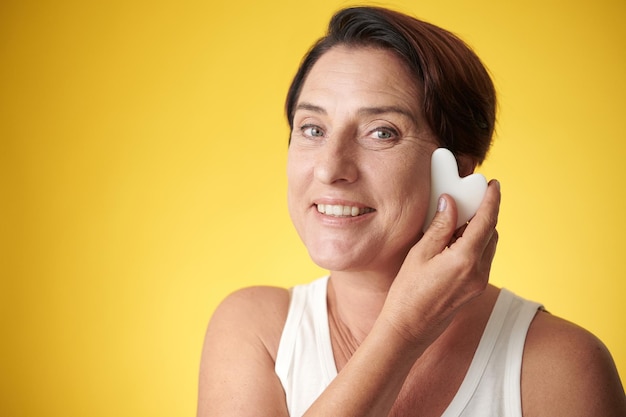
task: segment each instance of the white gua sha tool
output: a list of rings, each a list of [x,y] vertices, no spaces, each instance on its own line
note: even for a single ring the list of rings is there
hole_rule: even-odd
[[[457,206],[458,218],[456,228],[458,228],[469,221],[475,214],[482,200],[487,188],[487,182],[483,174],[475,173],[460,179],[458,168],[455,157],[448,149],[442,148],[437,148],[432,155],[431,164],[431,191],[429,209],[424,225],[423,230],[425,232],[434,217],[437,210],[438,198],[444,193],[449,195],[454,198]]]

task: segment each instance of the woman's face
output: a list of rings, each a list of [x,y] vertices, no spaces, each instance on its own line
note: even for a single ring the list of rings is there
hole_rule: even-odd
[[[419,240],[428,205],[430,188],[430,156],[438,144],[423,118],[419,91],[403,62],[390,50],[337,46],[325,53],[312,68],[303,85],[295,110],[288,157],[288,201],[291,218],[312,259],[321,267],[334,271],[375,271],[396,273],[409,249]]]

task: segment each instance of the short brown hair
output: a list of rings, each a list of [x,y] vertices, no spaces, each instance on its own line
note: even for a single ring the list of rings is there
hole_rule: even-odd
[[[422,93],[424,115],[430,127],[442,146],[448,148],[456,155],[470,156],[478,163],[483,163],[492,141],[496,114],[496,99],[495,88],[486,68],[468,45],[451,32],[399,12],[377,7],[351,7],[339,11],[331,18],[326,35],[317,41],[305,56],[288,91],[285,108],[289,124],[293,130],[293,116],[303,83],[312,67],[322,55],[334,46],[343,45],[358,47],[374,46],[392,50],[402,58],[416,78]]]

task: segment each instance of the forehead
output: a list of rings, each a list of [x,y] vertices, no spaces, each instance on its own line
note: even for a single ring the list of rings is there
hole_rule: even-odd
[[[420,101],[419,81],[413,77],[408,67],[401,58],[391,51],[386,49],[369,47],[350,47],[341,45],[334,47],[320,57],[311,69],[302,87],[299,101],[331,96],[345,104],[360,100],[379,101],[383,104],[396,104],[400,103],[419,113]]]

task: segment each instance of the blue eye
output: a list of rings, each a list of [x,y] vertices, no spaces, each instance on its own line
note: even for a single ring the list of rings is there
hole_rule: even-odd
[[[321,137],[325,136],[323,131],[320,127],[313,125],[306,125],[301,128],[301,129],[304,135],[310,137]]]
[[[378,128],[373,132],[374,134],[376,139],[381,139],[383,140],[392,139],[397,136],[397,132],[391,129],[387,128]]]

